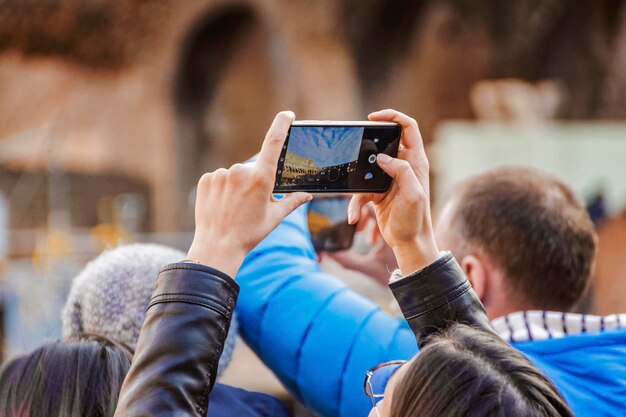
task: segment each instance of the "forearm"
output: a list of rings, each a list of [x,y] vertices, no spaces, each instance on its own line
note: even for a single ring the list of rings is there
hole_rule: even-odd
[[[394,282],[389,285],[405,317],[414,333],[420,348],[430,334],[444,330],[453,323],[461,323],[481,328],[488,331],[492,331],[490,324],[483,306],[471,287],[459,265],[450,253],[446,253],[434,262],[422,269]]]
[[[159,416],[184,415],[205,416],[208,406],[208,395],[215,381],[219,361],[239,291],[237,284],[227,275],[206,266],[188,263],[168,265],[161,271],[141,332],[132,364],[123,384],[115,416]]]

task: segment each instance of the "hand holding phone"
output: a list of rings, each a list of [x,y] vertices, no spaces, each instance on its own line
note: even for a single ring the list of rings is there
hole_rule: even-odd
[[[364,240],[357,250],[352,249],[333,252],[323,252],[320,257],[321,259],[330,258],[341,265],[343,268],[353,270],[366,275],[382,285],[387,286],[391,274],[398,266],[394,253],[387,243],[381,237],[376,220],[373,206],[368,204],[363,209],[359,223],[355,225],[357,233],[361,232],[361,236]]]
[[[383,121],[395,121],[402,126],[402,142],[398,152],[398,159],[382,154],[378,154],[377,161],[381,168],[393,178],[390,190],[384,194],[358,194],[353,196],[349,209],[349,222],[354,225],[359,221],[362,206],[370,201],[374,203],[376,216],[381,234],[393,250],[402,273],[409,274],[435,261],[440,256],[434,237],[430,211],[429,188],[429,166],[420,132],[415,120],[395,110],[384,110],[370,114],[370,120]]]
[[[396,123],[383,121],[346,122],[297,121],[292,124],[278,163],[274,193],[283,193],[305,191],[315,193],[359,192],[382,193],[388,190],[391,184],[391,178],[378,166],[376,158],[380,152],[393,157],[397,155],[402,128]]]
[[[295,116],[292,112],[281,112],[275,118],[266,136],[256,162],[248,164],[236,164],[227,170],[222,168],[202,176],[197,187],[195,211],[195,231],[193,241],[188,253],[188,259],[213,267],[234,277],[245,256],[280,223],[282,219],[302,204],[311,200],[312,196],[306,193],[294,193],[276,201],[272,195],[274,176],[274,168],[290,125]]]

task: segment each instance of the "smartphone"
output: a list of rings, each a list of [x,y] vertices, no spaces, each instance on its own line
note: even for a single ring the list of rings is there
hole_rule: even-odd
[[[351,198],[347,196],[317,196],[310,202],[307,219],[313,245],[316,252],[326,251],[331,252],[349,249],[352,245],[354,236],[357,226],[348,224],[347,209]]]
[[[291,126],[278,163],[274,192],[279,193],[302,191],[315,193],[360,192],[382,193],[388,190],[391,184],[391,179],[377,164],[376,155],[382,152],[396,158],[400,141],[401,128],[398,124],[390,122],[296,121]]]

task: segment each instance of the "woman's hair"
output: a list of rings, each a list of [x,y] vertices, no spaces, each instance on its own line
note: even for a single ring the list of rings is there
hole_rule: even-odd
[[[458,416],[475,417],[535,417],[574,416],[552,383],[519,352],[507,344],[496,335],[464,325],[457,324],[442,333],[431,336],[402,379],[396,383],[392,396],[391,417],[441,416],[452,417]]]
[[[113,417],[122,383],[130,367],[132,353],[127,347],[100,336],[90,335],[81,335],[69,340],[48,343],[28,354],[15,358],[4,365],[0,372],[0,417]]]

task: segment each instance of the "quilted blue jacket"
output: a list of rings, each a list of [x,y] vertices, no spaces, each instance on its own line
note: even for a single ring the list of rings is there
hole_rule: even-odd
[[[306,224],[306,208],[302,207],[284,220],[281,225],[249,254],[237,275],[240,291],[237,309],[242,335],[255,352],[276,374],[289,390],[309,408],[326,417],[355,417],[368,415],[372,405],[363,392],[363,382],[366,370],[384,361],[409,358],[417,352],[415,337],[403,318],[391,317],[370,301],[351,290],[336,277],[322,272],[317,262]],[[626,416],[626,331],[593,335],[571,336],[567,338],[514,344],[554,381],[578,417]]]

